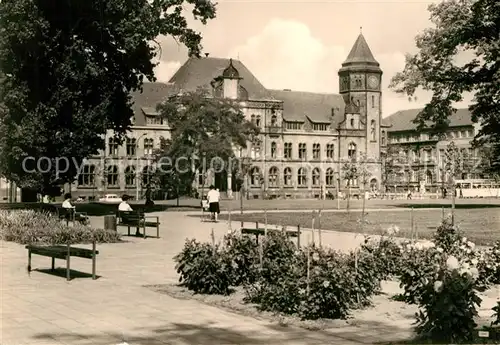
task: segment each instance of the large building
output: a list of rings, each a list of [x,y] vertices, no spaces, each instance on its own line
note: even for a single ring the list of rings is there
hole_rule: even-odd
[[[156,105],[176,93],[196,90],[203,87],[213,97],[226,98],[238,102],[247,119],[253,121],[261,130],[260,146],[251,145],[236,153],[251,161],[244,184],[250,197],[318,197],[327,191],[335,193],[346,188],[341,166],[345,161],[367,157],[370,163],[365,165],[370,174],[365,179],[368,188],[379,189],[381,181],[381,164],[380,155],[387,143],[387,126],[382,123],[382,95],[381,88],[382,70],[361,33],[338,72],[339,78],[339,94],[313,93],[288,90],[272,90],[265,88],[241,61],[209,57],[189,58],[167,84],[157,83],[146,84],[142,93],[134,95],[135,118],[129,137],[123,145],[119,146],[113,141],[112,132],[108,133],[106,151],[88,160],[72,189],[76,195],[99,195],[110,192],[142,195],[142,190],[148,178],[147,171],[153,150],[159,146],[161,137],[169,138],[169,126],[161,119],[155,110]],[[214,184],[229,196],[239,187],[232,176],[224,172],[215,174],[207,170],[204,184],[201,176],[194,183],[199,187]],[[360,188],[360,181],[354,180],[351,184],[352,189]]]
[[[383,119],[390,127],[388,131],[388,140],[389,151],[400,157],[400,165],[396,173],[391,172],[384,178],[387,190],[392,192],[415,191],[435,193],[444,188],[448,177],[445,167],[445,157],[446,147],[453,141],[464,158],[462,166],[462,174],[454,178],[482,178],[487,177],[476,169],[479,159],[476,149],[470,144],[479,131],[479,126],[472,122],[470,111],[466,109],[459,109],[449,117],[449,126],[446,132],[441,135],[434,135],[429,131],[417,131],[417,126],[413,121],[422,109],[412,109],[399,111]]]

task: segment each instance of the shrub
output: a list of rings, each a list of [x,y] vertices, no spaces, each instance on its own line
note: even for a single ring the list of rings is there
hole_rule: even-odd
[[[491,309],[494,311],[493,318],[492,326],[500,326],[500,301],[497,301],[497,304]]]
[[[328,249],[324,250],[320,248],[311,247],[309,251],[310,259],[310,270],[309,281],[307,278],[307,266],[306,269],[306,275],[301,277],[298,283],[299,287],[299,292],[301,299],[298,311],[299,316],[304,319],[317,319],[321,318],[340,319],[345,319],[349,314],[350,309],[355,303],[356,288],[359,282],[352,266],[349,265],[349,256],[338,253]],[[307,260],[307,253],[305,253],[305,260]]]
[[[274,282],[282,277],[295,273],[295,266],[299,264],[297,254],[298,250],[296,246],[284,232],[278,231],[269,231],[262,243],[262,271],[260,275],[263,280],[267,282]]]
[[[234,276],[234,269],[232,261],[220,247],[219,245],[215,245],[197,242],[193,239],[191,240],[186,240],[183,250],[173,258],[176,263],[176,269],[180,276],[179,281],[190,290],[196,293],[209,294],[217,294],[228,295],[231,291],[232,280]]]
[[[420,309],[417,315],[417,332],[421,338],[439,342],[458,343],[470,341],[474,339],[476,325],[474,318],[478,315],[477,309],[481,301],[477,294],[476,279],[478,275],[477,269],[465,263],[460,263],[458,259],[453,256],[449,256],[445,265],[439,267],[434,278],[422,286],[418,302]]]
[[[15,242],[21,244],[77,244],[90,243],[95,240],[98,243],[114,243],[120,241],[120,235],[115,231],[111,231],[100,229],[96,229],[77,223],[72,226],[68,226],[57,218],[47,213],[38,212],[31,210],[14,210],[12,211],[0,210],[0,237],[2,240]]]
[[[453,225],[450,218],[445,218],[442,222],[440,226],[438,227],[434,236],[434,242],[437,247],[441,247],[445,253],[452,254],[452,250],[456,248],[455,244],[461,241],[464,236],[457,226]]]
[[[487,251],[481,254],[478,260],[478,268],[480,273],[479,277],[479,281],[485,286],[494,285],[500,285],[500,241],[497,241],[494,246]]]
[[[401,246],[394,241],[392,237],[387,237],[383,236],[378,240],[374,240],[369,237],[366,237],[364,242],[361,246],[361,253],[366,253],[370,254],[374,261],[375,265],[374,271],[378,274],[378,280],[385,280],[400,273],[402,262],[402,251]]]
[[[348,274],[352,277],[354,283],[350,286],[346,287],[351,295],[353,301],[356,301],[355,306],[360,307],[371,305],[371,297],[380,291],[380,283],[382,277],[386,276],[386,271],[381,272],[379,266],[380,262],[374,254],[361,251],[356,252],[351,252],[347,257],[346,265],[348,270]]]
[[[258,246],[256,242],[252,237],[233,234],[225,235],[224,242],[224,246],[225,254],[232,259],[234,268],[233,272],[232,283],[235,286],[240,286],[244,284],[250,284],[255,282],[258,278],[260,265],[259,260]]]

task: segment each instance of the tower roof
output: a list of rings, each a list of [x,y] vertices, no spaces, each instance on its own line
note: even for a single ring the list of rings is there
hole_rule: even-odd
[[[353,46],[347,58],[343,64],[352,63],[360,64],[359,63],[373,64],[380,65],[375,59],[362,33],[358,37]]]
[[[240,79],[240,76],[238,70],[234,67],[232,58],[229,61],[229,66],[223,71],[223,75],[222,73],[223,78],[234,79]]]

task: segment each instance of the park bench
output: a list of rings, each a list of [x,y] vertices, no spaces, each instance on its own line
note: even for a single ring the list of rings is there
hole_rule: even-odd
[[[55,271],[55,259],[61,259],[66,260],[66,275],[68,282],[70,279],[70,256],[88,259],[92,259],[92,278],[96,280],[96,255],[100,253],[97,251],[95,242],[93,242],[92,249],[88,249],[73,247],[69,245],[54,245],[50,246],[34,245],[27,245],[25,249],[28,249],[28,272],[31,272],[31,264],[32,254],[43,256],[52,257],[51,271]]]
[[[82,224],[86,224],[88,217],[86,213],[80,212],[76,212],[75,209],[66,208],[60,207],[56,207],[57,215],[60,220],[66,220],[66,224],[68,225],[70,221],[73,222],[77,221],[81,223]]]
[[[256,238],[257,244],[259,240],[259,236],[265,236],[266,232],[267,231],[263,228],[240,228],[241,234],[250,235],[254,235]],[[278,231],[284,231],[288,237],[299,237],[299,231],[297,230],[286,230],[272,229],[268,229],[267,232]]]
[[[159,225],[160,225],[158,216],[145,216],[143,211],[137,210],[135,211],[118,211],[117,216],[117,226],[126,226],[128,230],[128,236],[130,236],[130,229],[135,227],[139,233],[139,228],[143,228],[144,238],[147,238],[146,231],[147,227],[151,227],[156,228],[157,235],[156,238],[160,238],[159,235]],[[153,219],[153,221],[148,221],[148,219]]]

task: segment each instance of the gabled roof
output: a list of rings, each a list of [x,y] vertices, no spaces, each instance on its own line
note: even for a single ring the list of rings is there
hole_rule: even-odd
[[[143,92],[135,92],[131,94],[133,103],[132,107],[135,119],[134,125],[141,126],[147,125],[145,115],[156,115],[156,105],[174,94],[175,90],[174,85],[163,83],[152,83],[148,82],[143,84]]]
[[[373,55],[363,35],[360,34],[354,44],[347,58],[343,63],[374,63],[378,64]]]
[[[285,121],[305,121],[307,117],[312,123],[332,123],[332,107],[334,110],[334,117],[333,121],[335,126],[343,119],[344,111],[344,101],[342,96],[337,94],[326,94],[306,92],[281,90],[268,90],[274,98],[284,101],[283,117]]]
[[[169,82],[175,85],[179,89],[186,91],[195,91],[200,87],[211,89],[211,83],[216,77],[221,77],[230,64],[237,70],[240,80],[240,85],[244,87],[247,91],[250,99],[271,99],[266,89],[248,69],[241,61],[232,59],[232,60],[223,58],[205,57],[200,58],[190,57],[179,69],[172,77]]]
[[[412,122],[423,109],[422,107],[418,109],[411,109],[399,111],[385,118],[383,122],[391,126],[388,130],[390,132],[403,131],[407,131],[416,130],[417,125]],[[449,125],[450,127],[467,126],[473,125],[470,112],[467,108],[462,109],[457,109],[457,111],[451,115]]]

